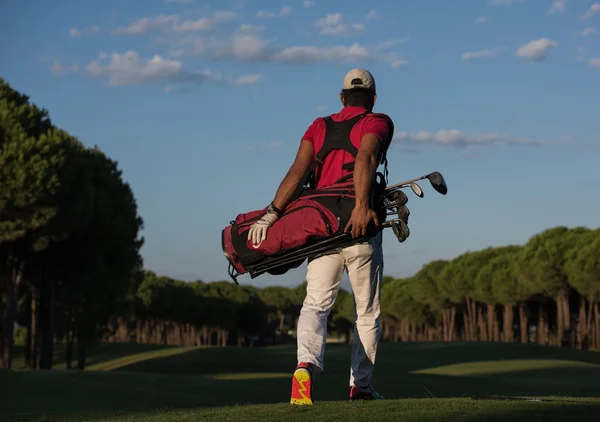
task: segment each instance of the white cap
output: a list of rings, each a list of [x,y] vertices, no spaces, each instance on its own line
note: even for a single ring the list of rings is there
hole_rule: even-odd
[[[376,88],[375,81],[372,74],[368,71],[364,69],[360,68],[356,68],[349,71],[346,75],[344,79],[343,85],[343,89],[362,88],[369,89],[376,92]]]

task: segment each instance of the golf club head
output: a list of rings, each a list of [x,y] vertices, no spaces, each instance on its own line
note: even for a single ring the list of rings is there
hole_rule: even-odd
[[[409,237],[410,233],[410,231],[407,225],[401,220],[394,220],[391,222],[391,226],[399,242],[402,243]]]
[[[409,209],[405,206],[400,206],[402,207],[399,207],[397,212],[398,218],[406,223],[408,223],[408,218],[410,214],[410,213]]]
[[[447,195],[447,185],[441,173],[436,171],[429,174],[426,177],[430,182],[433,188],[439,193],[443,195]]]
[[[399,190],[395,190],[385,195],[388,200],[393,204],[396,206],[401,206],[405,205],[408,201],[408,197],[407,196],[403,191]]]
[[[423,198],[424,194],[422,190],[418,184],[416,183],[411,183],[410,186],[412,190],[415,194],[421,198]]]

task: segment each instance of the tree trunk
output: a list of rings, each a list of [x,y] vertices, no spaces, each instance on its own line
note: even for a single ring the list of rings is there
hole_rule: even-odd
[[[554,343],[559,346],[568,345],[570,341],[569,342],[570,322],[570,311],[568,299],[566,290],[562,290],[556,297],[555,300],[557,308],[557,337]]]
[[[572,319],[569,300],[568,293],[563,297],[563,314],[565,318],[566,342],[566,347],[574,347],[575,343],[573,325],[574,327],[574,322]]]
[[[227,330],[223,330],[222,335],[221,341],[222,340],[221,346],[223,347],[227,346],[228,338],[228,334],[229,334]]]
[[[495,305],[492,305],[488,304],[487,307],[487,313],[488,321],[487,325],[488,333],[488,338],[490,342],[494,342],[494,331],[496,323],[496,310]]]
[[[514,333],[513,329],[514,323],[514,316],[513,307],[510,305],[504,305],[504,338],[505,342],[510,343],[514,342]]]
[[[463,314],[463,332],[465,337],[464,338],[465,342],[470,340],[470,331],[471,333],[470,326],[470,320],[469,316],[470,312],[470,308],[468,304],[468,298],[467,301],[466,308]]]
[[[449,315],[447,311],[447,309],[442,309],[442,320],[443,340],[445,342],[449,342],[448,338],[449,338],[448,334],[449,326]]]
[[[53,276],[44,275],[42,279],[42,284],[40,298],[40,326],[41,330],[40,337],[40,354],[39,369],[52,369],[55,323],[55,281]]]
[[[599,347],[600,349],[600,332],[599,311],[599,307],[598,302],[594,302],[593,306],[594,312],[594,348],[598,349]]]
[[[279,329],[281,334],[283,334],[285,321],[285,313],[280,311],[279,312]]]
[[[67,369],[71,369],[72,368],[73,346],[73,334],[70,328],[67,332],[66,362],[67,368]]]
[[[477,310],[477,316],[479,336],[479,340],[485,342],[489,341],[488,340],[488,336],[487,335],[488,333],[485,321],[483,314],[483,307],[478,305]]]
[[[579,295],[579,311],[578,332],[577,345],[578,349],[585,350],[589,349],[589,326],[587,323],[587,313],[586,311],[587,307],[587,303],[586,299],[583,295]]]
[[[528,316],[526,306],[524,303],[520,303],[519,306],[520,331],[521,341],[522,344],[527,344],[529,341],[529,337]]]
[[[2,322],[4,317],[5,307],[3,301],[2,295],[0,295],[0,368],[4,368],[4,344],[5,340]]]
[[[564,321],[563,314],[562,295],[559,294],[555,299],[557,312],[557,331],[556,345],[560,346],[562,344],[562,340],[564,333]]]
[[[208,328],[207,326],[203,326],[202,329],[202,334],[203,340],[202,344],[205,345],[209,345],[210,343],[210,341],[208,333]]]
[[[455,324],[456,314],[457,310],[456,305],[453,305],[451,309],[450,320],[450,340],[448,341],[454,341],[455,339],[455,335],[456,331]]]
[[[67,369],[71,369],[72,365],[73,338],[72,327],[72,319],[71,308],[69,308],[67,323],[66,336],[67,343],[66,348],[66,363]]]
[[[4,338],[2,363],[4,368],[10,370],[12,369],[12,358],[14,339],[14,327],[17,308],[16,293],[21,280],[22,274],[19,263],[13,256],[9,256],[6,262],[6,266],[7,272],[5,281],[6,285],[6,300],[5,313],[3,317],[4,326],[2,332]]]
[[[32,338],[32,316],[31,309],[32,299],[31,301],[32,293],[29,289],[25,300],[26,300],[27,305],[25,309],[26,317],[26,342],[25,346],[24,351],[25,364],[27,368],[32,369],[31,365],[32,361],[31,356],[33,339]]]
[[[84,338],[83,339],[81,334],[78,337],[78,369],[83,370],[85,369],[86,361],[86,351],[87,347],[86,342]]]
[[[546,311],[544,308],[543,304],[539,303],[538,306],[538,316],[537,339],[537,343],[541,345],[546,345],[547,341],[547,322]]]
[[[470,311],[471,329],[471,341],[477,341],[479,338],[476,318],[477,320],[477,303],[474,299],[468,298],[470,299],[471,313]]]
[[[31,316],[32,322],[32,340],[30,356],[31,358],[31,368],[33,369],[37,368],[38,351],[39,347],[40,337],[39,329],[40,321],[39,302],[39,298],[40,294],[37,288],[33,287],[32,290]]]

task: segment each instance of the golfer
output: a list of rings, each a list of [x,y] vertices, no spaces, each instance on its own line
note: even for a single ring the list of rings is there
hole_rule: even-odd
[[[330,254],[309,260],[307,274],[307,288],[297,327],[297,365],[292,378],[291,404],[308,405],[313,403],[312,389],[314,376],[324,370],[324,354],[327,332],[327,320],[338,293],[344,270],[347,272],[354,296],[356,318],[353,337],[349,386],[350,400],[364,399],[368,400],[383,399],[372,386],[372,378],[380,335],[380,286],[383,268],[382,235],[381,231],[367,241],[349,247],[336,249]],[[295,160],[279,187],[266,215],[250,229],[248,238],[258,245],[266,238],[268,229],[281,215],[305,172],[325,142],[351,142],[358,151],[355,157],[343,149],[334,150],[325,159],[316,172],[316,188],[328,186],[352,172],[356,197],[351,217],[345,229],[355,237],[367,234],[367,227],[372,223],[379,224],[375,211],[370,207],[370,197],[377,167],[388,148],[393,134],[393,124],[387,115],[372,112],[376,99],[376,83],[371,73],[363,69],[353,69],[345,75],[340,97],[343,108],[328,118],[318,118],[309,126],[301,140]],[[338,130],[327,131],[328,124]]]

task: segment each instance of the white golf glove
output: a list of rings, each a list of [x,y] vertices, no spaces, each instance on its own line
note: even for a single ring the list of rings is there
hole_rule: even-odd
[[[274,213],[267,213],[257,222],[250,227],[248,234],[248,239],[251,240],[255,248],[258,248],[262,242],[266,239],[268,230],[271,225],[280,218]]]

